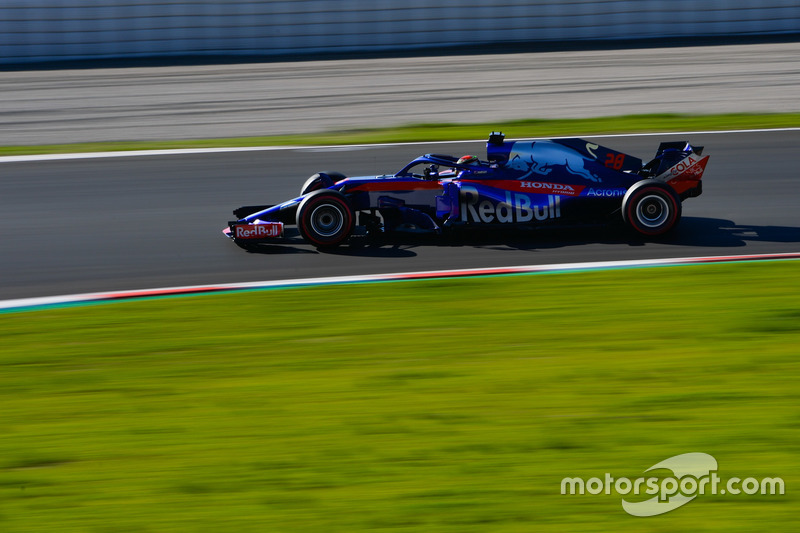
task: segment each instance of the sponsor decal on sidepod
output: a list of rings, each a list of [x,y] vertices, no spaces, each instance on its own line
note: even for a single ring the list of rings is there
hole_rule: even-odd
[[[604,197],[622,197],[626,194],[627,190],[623,188],[617,189],[599,189],[589,188],[585,196]]]
[[[559,195],[547,195],[547,205],[539,205],[533,204],[529,195],[525,194],[513,193],[509,191],[505,191],[505,201],[496,203],[487,199],[479,202],[480,196],[476,188],[469,186],[461,186],[461,202],[460,209],[462,222],[490,223],[494,222],[505,223],[518,223],[529,222],[534,219],[542,221],[561,217],[561,200]]]
[[[537,182],[522,181],[520,185],[520,189],[536,189],[536,192],[543,193],[562,194],[568,196],[576,196],[578,193],[573,186],[564,184]]]

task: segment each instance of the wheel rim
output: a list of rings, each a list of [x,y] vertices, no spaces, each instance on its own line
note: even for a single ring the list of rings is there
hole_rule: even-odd
[[[655,228],[661,226],[669,219],[671,211],[669,204],[666,199],[659,195],[651,194],[641,199],[636,208],[636,217],[641,224],[649,228]]]
[[[311,227],[316,234],[322,237],[331,237],[340,232],[344,225],[344,214],[342,210],[336,206],[329,204],[325,204],[315,208],[310,215],[310,223]]]

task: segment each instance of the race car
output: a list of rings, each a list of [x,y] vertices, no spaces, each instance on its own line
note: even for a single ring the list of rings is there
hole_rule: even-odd
[[[346,243],[353,235],[390,234],[395,232],[440,233],[453,229],[564,226],[622,221],[642,237],[657,237],[671,231],[680,220],[683,200],[701,195],[702,177],[708,161],[701,146],[693,146],[687,141],[661,143],[654,158],[646,164],[639,158],[578,138],[506,141],[503,133],[493,132],[488,139],[486,160],[473,155],[460,157],[438,154],[427,154],[413,160],[395,174],[364,177],[348,177],[336,172],[320,172],[313,175],[303,184],[299,196],[279,204],[243,206],[233,211],[236,218],[222,231],[240,247],[252,250],[264,244],[292,242],[287,227],[296,225],[298,236],[318,249],[331,249]]]

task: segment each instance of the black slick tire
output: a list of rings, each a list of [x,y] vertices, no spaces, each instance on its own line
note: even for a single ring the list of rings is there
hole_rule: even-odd
[[[682,209],[680,198],[670,186],[662,182],[648,179],[635,183],[626,193],[622,202],[622,212],[623,220],[637,233],[643,236],[652,237],[666,234],[674,228],[680,220]]]
[[[355,217],[353,211],[344,195],[335,190],[322,189],[308,194],[301,202],[297,210],[296,221],[299,231],[305,240],[319,249],[334,248],[344,243],[349,237],[353,230],[355,223]]]

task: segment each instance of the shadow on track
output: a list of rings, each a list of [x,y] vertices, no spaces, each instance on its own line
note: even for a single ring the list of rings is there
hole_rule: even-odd
[[[267,254],[311,254],[326,253],[345,256],[383,258],[409,258],[417,255],[413,248],[432,246],[440,247],[479,248],[501,251],[507,250],[537,251],[595,244],[602,244],[626,246],[642,246],[651,241],[640,237],[621,225],[562,228],[484,228],[454,232],[446,235],[402,234],[376,238],[364,237],[352,238],[349,244],[329,251],[321,252],[300,241],[285,244],[263,245],[247,250],[252,253]],[[752,242],[800,243],[800,227],[738,225],[730,220],[694,217],[684,217],[676,230],[672,234],[651,240],[664,245],[688,247],[723,248],[745,247]]]
[[[270,244],[254,245],[245,249],[249,253],[270,255],[317,254],[323,253],[355,257],[402,258],[415,257],[417,253],[403,246],[414,246],[422,244],[436,244],[432,241],[429,243],[388,241],[384,239],[379,240],[363,237],[355,237],[345,246],[324,251],[319,251],[308,244],[299,240],[280,244]]]
[[[783,226],[771,226],[739,225],[729,220],[693,217],[684,217],[675,232],[662,242],[669,244],[699,247],[738,247],[747,246],[748,242],[800,243],[800,228]]]
[[[528,229],[522,228],[484,229],[465,231],[444,237],[436,236],[402,236],[387,238],[386,242],[394,245],[423,246],[479,247],[500,250],[526,250],[535,251],[593,244],[603,244],[627,246],[643,246],[649,242],[675,246],[724,248],[729,247],[744,247],[753,242],[800,243],[800,227],[739,225],[730,220],[694,217],[684,217],[674,232],[660,238],[646,239],[636,235],[623,225]]]

